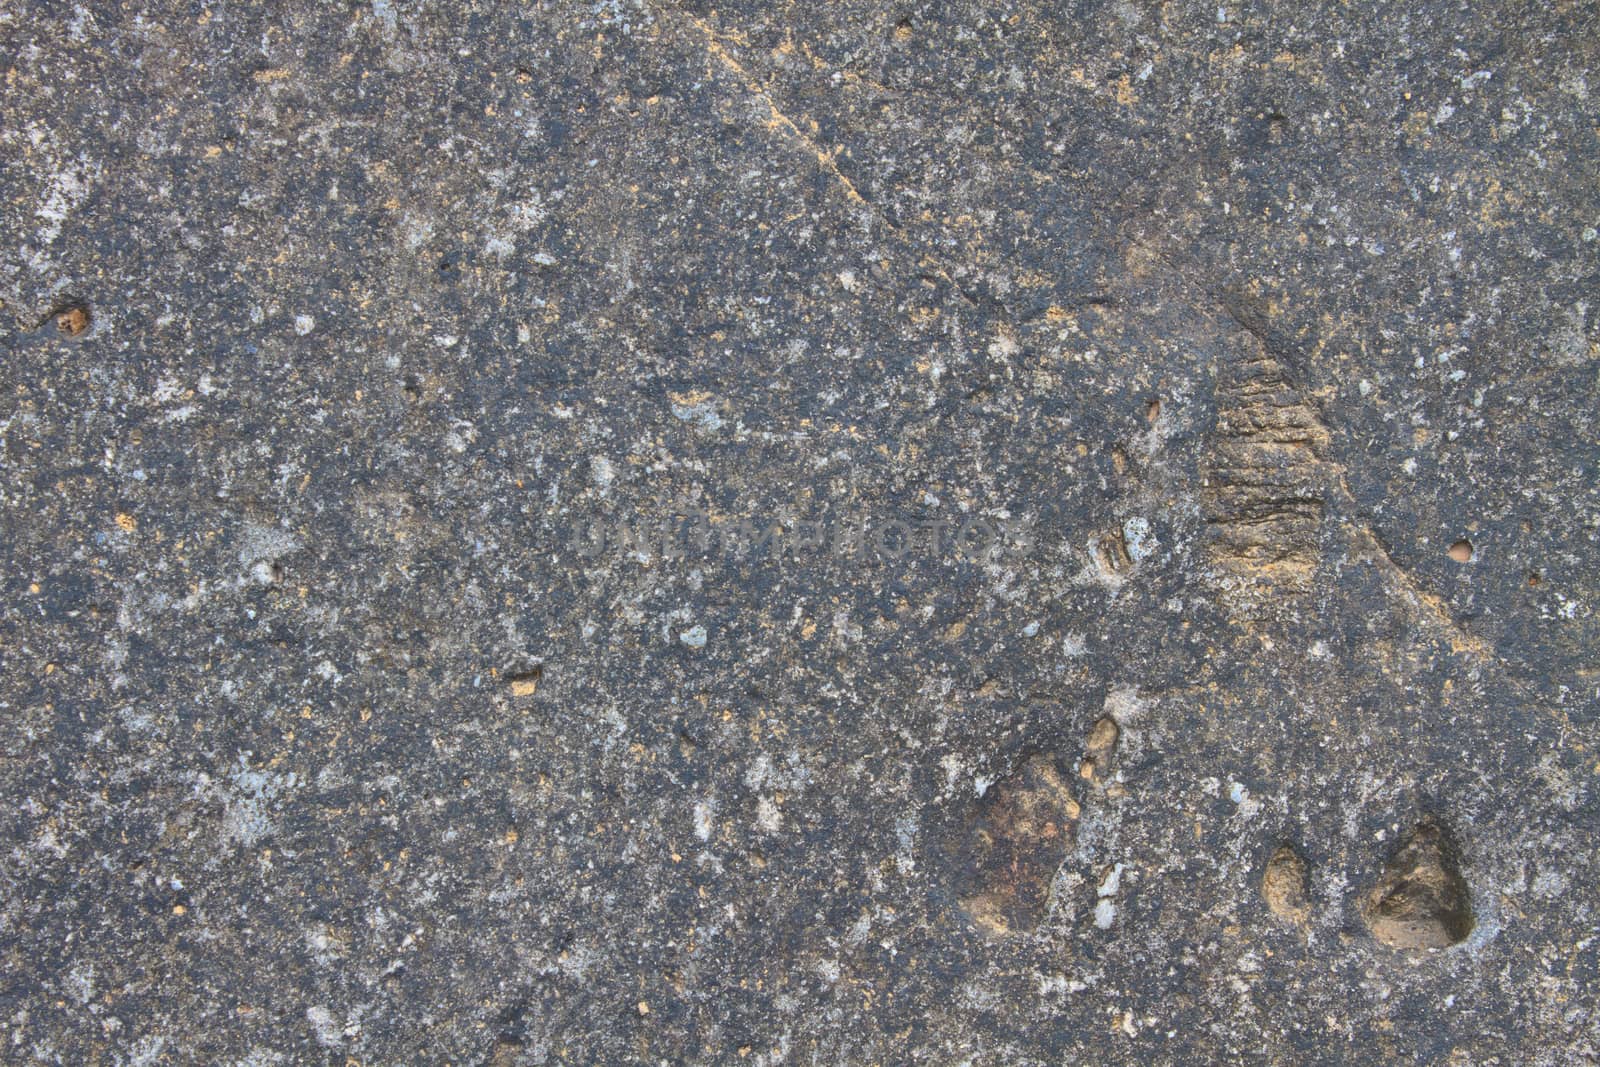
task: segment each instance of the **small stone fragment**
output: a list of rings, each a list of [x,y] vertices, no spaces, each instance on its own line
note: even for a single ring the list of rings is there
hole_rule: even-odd
[[[1375,939],[1394,948],[1410,950],[1444,948],[1463,941],[1474,927],[1469,891],[1459,869],[1458,850],[1446,830],[1430,815],[1403,841],[1364,900],[1361,913]]]
[[[1310,916],[1307,864],[1292,845],[1285,843],[1280,845],[1268,861],[1262,878],[1261,891],[1271,911],[1280,918],[1296,924],[1304,924]]]

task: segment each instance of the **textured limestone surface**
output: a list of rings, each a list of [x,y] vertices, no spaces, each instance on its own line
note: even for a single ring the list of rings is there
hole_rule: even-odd
[[[1592,1],[1009,0],[774,2],[8,0],[0,26],[0,1061],[23,1064],[1586,1064],[1600,1059],[1600,11]]]

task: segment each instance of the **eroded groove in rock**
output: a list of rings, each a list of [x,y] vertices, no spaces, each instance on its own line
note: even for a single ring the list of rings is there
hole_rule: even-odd
[[[1203,474],[1203,514],[1208,527],[1208,554],[1214,567],[1246,594],[1283,595],[1308,591],[1318,565],[1320,532],[1324,511],[1322,453],[1328,436],[1315,411],[1302,398],[1283,367],[1252,334],[1240,334],[1240,358],[1223,368],[1216,388],[1217,426]]]
[[[979,802],[957,861],[962,907],[978,926],[994,936],[1023,931],[1036,927],[1047,911],[1051,883],[1071,844],[1080,809],[1069,788],[1067,777],[1052,757],[1036,754],[1011,776],[989,787]]]

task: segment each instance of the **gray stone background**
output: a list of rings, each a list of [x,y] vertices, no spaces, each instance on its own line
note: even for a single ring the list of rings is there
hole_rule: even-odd
[[[1600,401],[1600,8],[1583,3],[836,3],[16,2],[0,7],[0,579],[0,1058],[12,1063],[1583,1064],[1600,1059],[1596,874]],[[886,528],[1027,527],[1024,549],[816,551],[730,532],[864,519]],[[715,543],[586,551],[582,530],[655,525],[687,508],[706,514]]]

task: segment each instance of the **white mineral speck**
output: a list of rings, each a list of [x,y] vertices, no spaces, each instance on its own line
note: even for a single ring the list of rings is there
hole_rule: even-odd
[[[1155,551],[1156,545],[1148,520],[1141,517],[1132,517],[1125,521],[1123,527],[1124,540],[1130,557],[1137,562],[1146,559]]]
[[[596,455],[590,457],[590,473],[592,482],[604,493],[608,489],[615,477],[615,468],[609,459],[603,456]]]
[[[713,819],[715,807],[711,800],[703,800],[696,803],[693,810],[693,817],[694,831],[697,838],[703,842],[709,841],[713,830]]]
[[[768,833],[776,833],[781,829],[782,817],[780,812],[775,803],[771,798],[764,796],[758,799],[756,820],[758,827]]]

